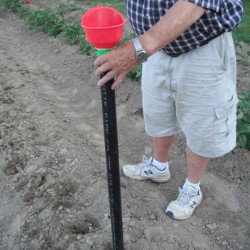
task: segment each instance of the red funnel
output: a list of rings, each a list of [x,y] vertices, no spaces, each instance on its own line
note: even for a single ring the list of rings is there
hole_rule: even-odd
[[[85,32],[86,38],[89,43],[98,49],[105,49],[112,48],[122,39],[122,35],[123,27],[125,23],[125,20],[122,14],[115,9],[107,6],[98,5],[98,7],[93,8],[87,11],[82,17],[81,24]]]

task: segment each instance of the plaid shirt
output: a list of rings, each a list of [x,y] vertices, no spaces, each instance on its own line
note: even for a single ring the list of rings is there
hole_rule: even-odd
[[[241,22],[243,7],[241,0],[184,0],[197,5],[206,9],[203,16],[188,29],[173,41],[164,47],[163,51],[171,56],[178,56],[178,55],[189,51],[197,47],[205,44],[214,38],[225,32],[230,31]],[[126,0],[127,14],[132,27],[136,35],[140,35],[152,27],[178,0]]]

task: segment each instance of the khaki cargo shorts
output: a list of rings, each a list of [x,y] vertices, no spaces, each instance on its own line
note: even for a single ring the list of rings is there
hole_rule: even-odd
[[[154,137],[160,137],[174,135],[182,131],[186,138],[187,144],[192,151],[199,155],[212,158],[221,156],[232,150],[236,145],[236,108],[238,101],[236,90],[236,62],[234,44],[232,38],[231,33],[225,33],[207,44],[177,57],[171,57],[162,52],[158,52],[149,58],[147,62],[143,64],[142,85],[143,109],[145,124],[145,128],[148,135]]]

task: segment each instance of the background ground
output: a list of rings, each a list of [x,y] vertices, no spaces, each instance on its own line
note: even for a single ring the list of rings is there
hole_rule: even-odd
[[[102,123],[100,92],[96,85],[97,79],[94,75],[93,63],[95,56],[80,55],[76,48],[41,33],[28,30],[22,20],[0,8],[0,173],[0,249],[12,250],[27,249],[34,250],[39,249],[64,250],[111,249],[111,234]],[[181,222],[172,220],[165,216],[164,209],[169,202],[176,197],[178,190],[186,175],[186,166],[184,154],[185,142],[181,134],[177,139],[171,152],[171,180],[166,184],[155,184],[149,181],[140,182],[121,177],[121,187],[122,197],[125,247],[129,250],[204,249],[250,249],[250,221],[249,217],[250,205],[250,152],[236,147],[229,155],[210,161],[208,171],[202,183],[204,198],[203,202],[189,220]],[[142,115],[140,86],[138,82],[133,82],[128,79],[117,91],[117,107],[119,138],[120,164],[139,162],[143,154],[149,156],[153,153],[150,139],[145,135]],[[250,78],[250,67],[238,61],[238,87],[244,89]]]

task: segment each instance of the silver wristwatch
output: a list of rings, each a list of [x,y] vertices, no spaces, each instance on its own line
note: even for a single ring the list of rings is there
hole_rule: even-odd
[[[142,63],[146,62],[148,58],[148,54],[147,53],[142,47],[138,38],[134,38],[133,40],[132,38],[132,41],[136,51],[136,58],[137,62]]]

